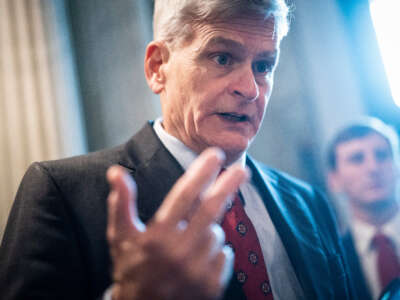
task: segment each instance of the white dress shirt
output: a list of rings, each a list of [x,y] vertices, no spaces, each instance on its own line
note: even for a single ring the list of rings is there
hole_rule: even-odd
[[[275,300],[292,300],[305,299],[303,291],[299,283],[286,251],[264,204],[256,188],[250,180],[240,186],[240,191],[244,199],[245,205],[245,211],[255,228],[260,244],[267,269],[273,294]],[[179,140],[165,131],[162,126],[162,119],[158,118],[154,124],[154,130],[164,145],[185,170],[188,168],[198,155],[190,149]],[[246,158],[245,152],[240,159],[236,162],[244,166]]]
[[[353,217],[351,226],[352,234],[354,238],[355,246],[360,259],[360,262],[371,292],[374,299],[378,299],[379,295],[383,288],[380,283],[377,267],[377,251],[372,245],[372,240],[377,231],[377,227],[371,224],[364,222]],[[396,253],[399,260],[400,258],[400,213],[391,219],[391,220],[380,227],[380,231],[388,237],[394,244],[396,248]]]

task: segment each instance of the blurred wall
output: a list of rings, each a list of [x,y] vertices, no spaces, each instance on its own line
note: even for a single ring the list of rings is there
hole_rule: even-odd
[[[28,165],[34,161],[54,159],[79,154],[86,152],[86,143],[85,132],[81,116],[81,108],[71,47],[65,11],[64,2],[59,0],[50,1],[44,0],[0,0],[0,187],[0,237],[3,232],[7,216],[20,181]]]
[[[152,1],[146,0],[120,0],[116,1],[102,0],[68,0],[68,6],[74,40],[75,50],[84,108],[89,147],[91,151],[113,146],[126,141],[142,126],[146,120],[153,119],[161,114],[158,97],[152,94],[145,81],[143,64],[146,45],[152,39],[151,6]]]

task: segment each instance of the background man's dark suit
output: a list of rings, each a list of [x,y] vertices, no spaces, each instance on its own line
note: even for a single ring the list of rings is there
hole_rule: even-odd
[[[106,171],[112,164],[119,164],[128,169],[138,185],[138,207],[140,218],[145,222],[149,220],[173,184],[183,172],[182,168],[160,142],[151,126],[148,124],[125,145],[88,155],[52,162],[35,163],[28,170],[22,182],[11,213],[0,252],[0,299],[93,299],[101,297],[104,291],[111,283],[110,273],[111,267],[105,232],[107,223],[106,200],[109,190],[105,177]],[[335,227],[331,213],[324,199],[310,187],[282,173],[263,167],[249,157],[247,163],[273,222],[282,240],[300,283],[308,299],[347,299],[348,285]],[[239,285],[232,280],[224,299],[242,299],[243,295]]]
[[[357,299],[372,300],[372,296],[366,281],[365,275],[364,275],[359,257],[356,250],[354,240],[349,230],[343,234],[342,239],[345,256],[345,260],[346,258],[355,291],[357,295]]]

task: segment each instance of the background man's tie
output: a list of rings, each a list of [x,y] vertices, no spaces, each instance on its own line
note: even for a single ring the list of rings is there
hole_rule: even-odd
[[[377,232],[373,239],[373,244],[377,252],[377,268],[382,288],[384,288],[395,278],[400,276],[400,263],[395,251],[395,247],[393,243],[387,236],[380,232]]]
[[[227,244],[232,247],[235,254],[234,272],[237,279],[242,285],[243,290],[246,296],[247,300],[253,300],[264,299],[272,300],[273,298],[268,276],[264,260],[259,241],[257,237],[256,232],[250,220],[246,214],[239,193],[237,193],[231,205],[229,205],[221,225],[225,232]]]

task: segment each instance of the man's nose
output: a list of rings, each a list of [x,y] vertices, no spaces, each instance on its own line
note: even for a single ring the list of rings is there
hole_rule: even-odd
[[[371,172],[377,171],[378,170],[380,166],[380,162],[378,161],[374,155],[369,155],[366,160],[366,165],[367,169]]]
[[[260,91],[255,77],[253,71],[251,67],[244,67],[239,70],[237,70],[238,72],[234,82],[232,88],[233,93],[244,98],[248,101],[253,101],[258,98]]]

